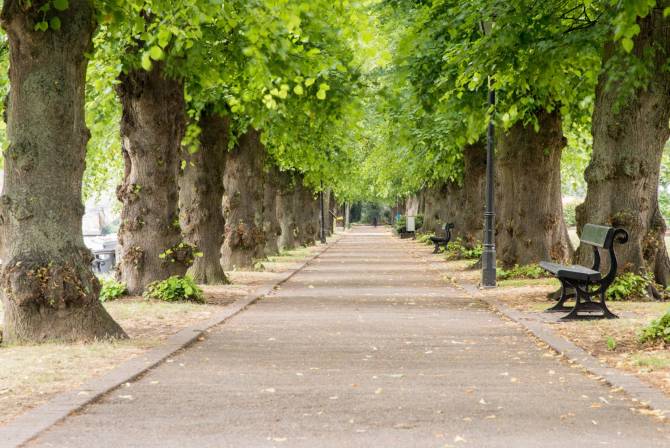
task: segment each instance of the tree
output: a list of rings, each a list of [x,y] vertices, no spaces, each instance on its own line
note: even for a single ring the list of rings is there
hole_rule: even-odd
[[[9,143],[5,158],[5,181],[0,210],[2,237],[2,281],[5,316],[3,339],[9,341],[86,340],[125,337],[124,333],[103,308],[98,299],[100,284],[91,270],[92,255],[84,245],[81,229],[83,210],[81,191],[86,145],[90,135],[84,120],[85,85],[87,62],[86,54],[91,50],[93,34],[96,28],[96,13],[93,2],[86,0],[53,3],[38,2],[27,4],[20,0],[4,0],[0,19],[8,37],[10,49],[10,90],[7,105],[7,136]]]
[[[188,151],[182,164],[179,197],[180,222],[185,241],[201,251],[201,256],[197,257],[188,272],[196,282],[207,284],[225,284],[229,282],[222,268],[220,261],[225,229],[222,206],[224,189],[223,176],[230,131],[230,119],[223,116],[212,107],[203,111],[199,121],[200,137],[198,150],[192,153]]]
[[[670,262],[664,240],[666,225],[658,204],[659,172],[664,148],[670,136],[668,124],[670,117],[670,75],[667,70],[668,59],[670,55],[670,37],[667,32],[670,21],[666,16],[670,3],[663,1],[653,2],[631,2],[622,6],[613,22],[620,26],[604,47],[603,58],[604,71],[598,80],[593,118],[593,154],[585,174],[588,187],[585,202],[577,208],[578,228],[589,222],[627,228],[630,238],[628,243],[619,248],[617,254],[623,269],[639,272],[652,272],[659,283],[667,285],[670,280]],[[582,261],[589,256],[582,247],[578,256]]]

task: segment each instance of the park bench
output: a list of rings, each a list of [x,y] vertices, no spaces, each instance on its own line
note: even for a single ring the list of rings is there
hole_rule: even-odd
[[[448,244],[451,239],[451,231],[454,227],[454,223],[447,223],[444,229],[445,233],[445,237],[440,237],[434,236],[430,237],[430,241],[434,243],[434,249],[433,253],[435,254],[439,253],[440,246],[442,245],[446,249]]]
[[[555,276],[561,282],[561,295],[556,305],[546,310],[548,312],[570,312],[560,320],[567,320],[601,318],[618,318],[607,308],[605,298],[607,290],[614,280],[617,273],[617,261],[614,249],[614,242],[625,244],[628,240],[628,234],[625,229],[590,224],[586,224],[583,229],[580,240],[582,244],[591,246],[593,250],[594,262],[591,268],[579,265],[565,265],[544,261],[540,263],[541,267]],[[600,249],[609,251],[609,270],[605,276],[600,272],[601,262]],[[568,291],[574,291],[575,301],[575,307],[566,307],[565,303],[571,295]],[[599,295],[599,301],[591,300]]]

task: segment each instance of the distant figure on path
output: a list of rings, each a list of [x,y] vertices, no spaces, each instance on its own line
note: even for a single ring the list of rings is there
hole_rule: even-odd
[[[378,223],[378,219],[375,215],[375,217],[373,217],[373,226],[376,227],[377,227]]]

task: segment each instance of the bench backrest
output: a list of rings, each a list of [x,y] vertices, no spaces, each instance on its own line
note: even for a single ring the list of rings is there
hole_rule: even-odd
[[[591,224],[586,224],[583,228],[580,240],[583,243],[602,248],[607,249],[611,248],[613,243],[613,237],[616,230],[615,228],[606,226]]]

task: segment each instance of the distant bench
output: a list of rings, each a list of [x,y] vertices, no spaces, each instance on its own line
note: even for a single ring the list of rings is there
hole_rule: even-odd
[[[434,243],[434,249],[433,253],[439,253],[439,249],[441,245],[446,249],[448,244],[451,239],[451,231],[454,227],[454,223],[447,223],[444,228],[445,236],[444,238],[435,236],[430,237],[430,241]]]
[[[616,277],[618,265],[614,249],[615,241],[621,244],[628,242],[628,234],[624,229],[590,224],[586,224],[583,229],[580,240],[582,244],[588,245],[593,248],[594,262],[591,268],[579,265],[563,265],[546,261],[539,263],[542,268],[556,276],[561,284],[561,295],[556,305],[545,311],[549,312],[570,311],[562,320],[568,320],[598,318],[618,318],[607,308],[605,298],[607,290]],[[603,277],[600,271],[601,259],[600,248],[609,252],[609,272]],[[568,289],[575,291],[575,307],[567,307],[563,304],[569,299]],[[599,302],[591,299],[597,296],[601,296]],[[600,314],[590,314],[595,311]],[[584,316],[581,312],[589,313]]]

